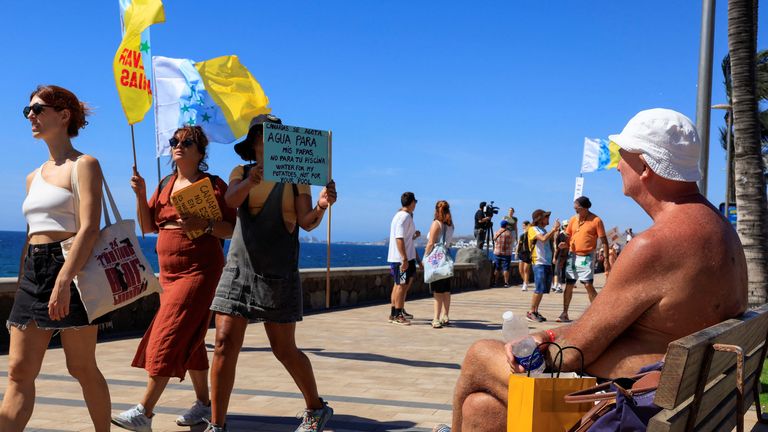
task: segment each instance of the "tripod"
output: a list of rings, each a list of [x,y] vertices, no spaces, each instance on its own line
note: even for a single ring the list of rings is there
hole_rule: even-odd
[[[484,248],[485,248],[487,258],[490,260],[492,251],[495,247],[495,241],[493,227],[493,222],[489,220],[488,224],[488,228],[486,228],[486,232]],[[480,248],[483,249],[483,247]]]

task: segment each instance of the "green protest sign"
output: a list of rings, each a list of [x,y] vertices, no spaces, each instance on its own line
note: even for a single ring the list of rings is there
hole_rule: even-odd
[[[328,147],[328,132],[314,129],[270,123],[264,123],[264,179],[270,181],[299,184],[310,184],[324,186],[328,183],[329,162]]]

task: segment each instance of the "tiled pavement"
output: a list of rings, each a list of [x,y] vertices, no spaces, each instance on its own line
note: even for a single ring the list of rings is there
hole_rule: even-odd
[[[320,392],[336,412],[325,430],[339,432],[369,432],[391,431],[428,432],[436,423],[450,422],[452,392],[466,348],[476,339],[500,337],[500,316],[506,309],[524,313],[532,295],[517,286],[454,294],[452,299],[450,328],[431,329],[432,299],[408,301],[407,308],[416,318],[409,327],[387,323],[388,305],[378,305],[309,315],[298,325],[297,342],[312,361]],[[302,397],[290,377],[272,355],[261,324],[251,324],[240,357],[228,420],[231,431],[293,431],[298,423],[295,416],[303,407]],[[27,430],[45,432],[92,430],[78,385],[68,376],[62,349],[52,349],[47,353],[37,385],[36,408]],[[109,383],[114,413],[136,405],[146,384],[144,371],[129,367],[138,339],[101,342],[97,348],[98,362]],[[191,405],[194,397],[190,382],[173,380],[161,398],[153,424],[153,431],[187,431],[191,428],[175,426],[174,418]],[[531,327],[548,328],[557,325],[554,320],[560,313],[562,296],[558,294],[545,295],[540,311],[551,320]],[[573,300],[571,318],[577,318],[588,304],[586,292],[578,285]],[[7,356],[0,356],[0,390],[5,388],[7,376]],[[210,349],[214,334],[212,329],[206,339]],[[752,423],[754,413],[747,420]]]

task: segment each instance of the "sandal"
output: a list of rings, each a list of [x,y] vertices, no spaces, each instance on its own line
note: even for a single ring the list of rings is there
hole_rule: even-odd
[[[442,328],[442,324],[441,324],[440,320],[434,319],[431,324],[432,328],[439,329],[437,328]]]
[[[566,314],[562,314],[557,318],[556,322],[565,323],[571,322],[573,320],[570,320]]]

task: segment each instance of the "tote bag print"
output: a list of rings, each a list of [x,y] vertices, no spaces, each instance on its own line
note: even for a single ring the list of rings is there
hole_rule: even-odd
[[[112,294],[112,305],[116,306],[144,293],[147,289],[149,281],[145,275],[147,268],[146,264],[142,263],[135,250],[130,235],[122,238],[115,237],[107,243],[105,247],[94,256],[96,261],[104,272]]]

